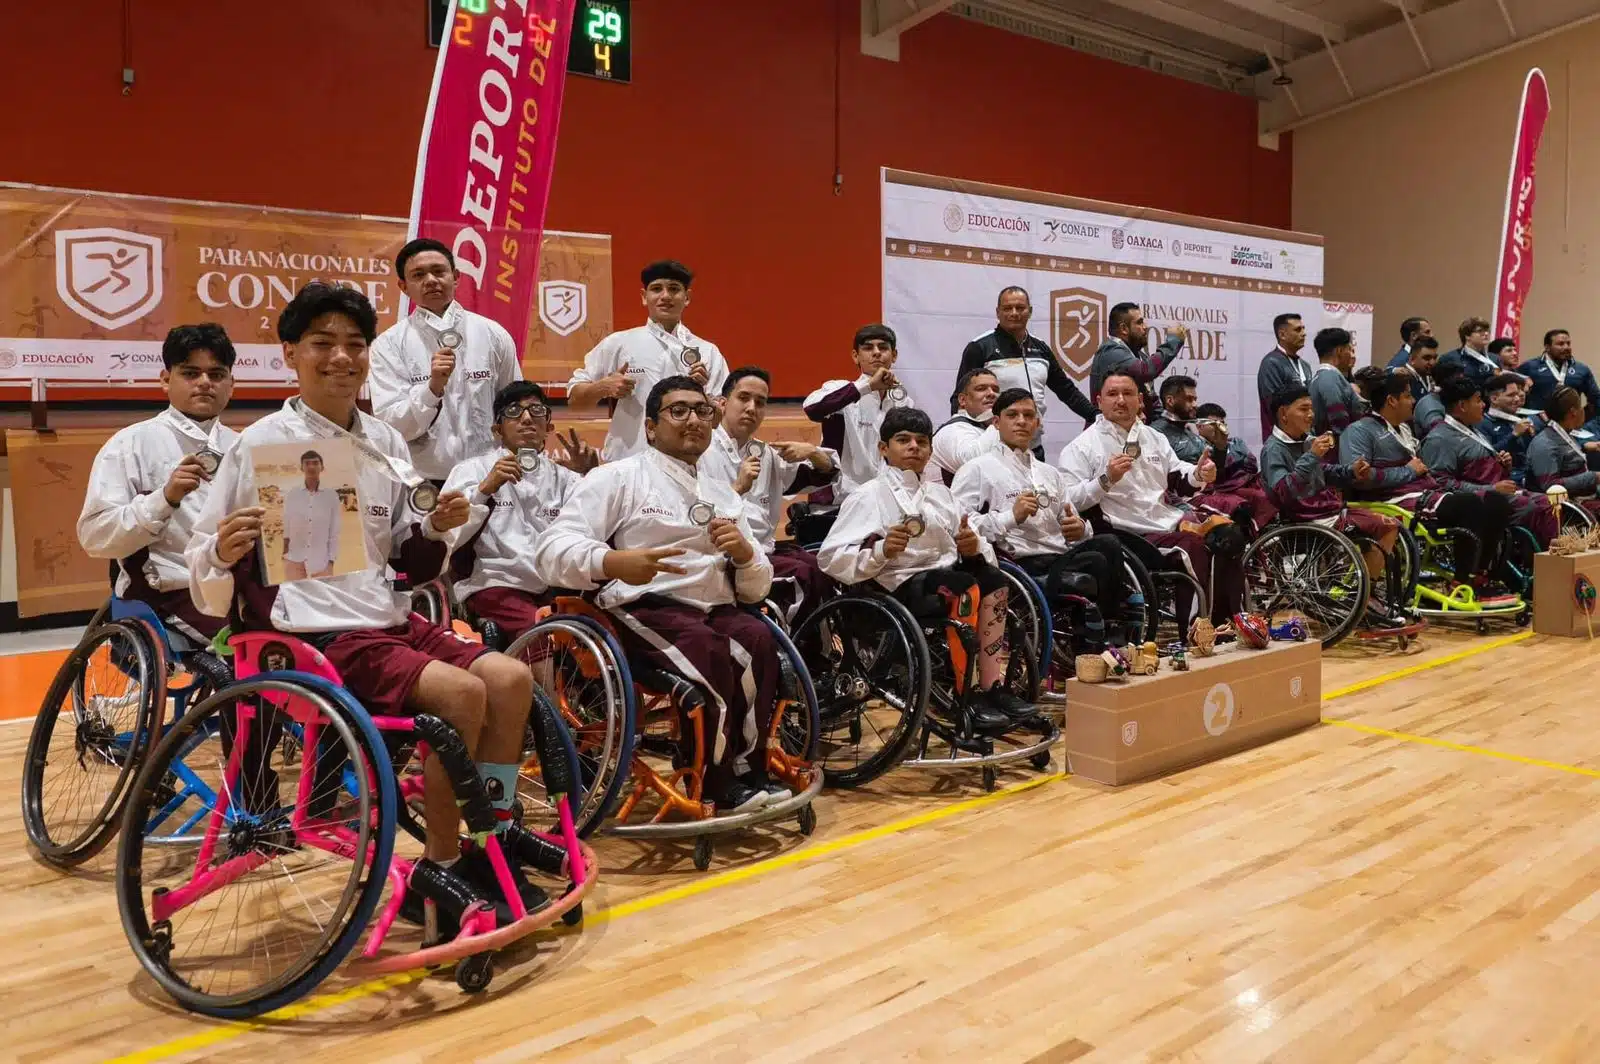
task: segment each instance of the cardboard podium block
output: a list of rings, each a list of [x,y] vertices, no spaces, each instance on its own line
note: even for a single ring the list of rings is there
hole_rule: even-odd
[[[1590,551],[1570,556],[1561,556],[1548,553],[1536,554],[1534,562],[1533,628],[1536,633],[1568,637],[1588,637],[1590,630],[1584,613],[1578,606],[1574,595],[1575,579],[1582,574],[1600,589],[1600,551]],[[1600,632],[1600,616],[1595,616],[1595,629]]]
[[[1067,686],[1065,738],[1069,772],[1102,783],[1118,786],[1264,744],[1320,721],[1321,679],[1319,642],[1300,643],[1277,642],[1265,650],[1231,649],[1209,658],[1190,656],[1190,671],[1178,673],[1165,668],[1155,676],[1092,685],[1072,679]]]

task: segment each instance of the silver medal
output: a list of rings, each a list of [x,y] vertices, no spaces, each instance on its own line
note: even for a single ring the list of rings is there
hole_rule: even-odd
[[[906,400],[907,395],[906,389],[902,385],[896,384],[889,390],[889,397],[893,400],[898,402]]]
[[[1037,503],[1040,509],[1047,510],[1052,506],[1053,499],[1049,491],[1035,491]]]
[[[923,517],[919,515],[910,515],[903,518],[902,523],[912,538],[918,537],[924,533],[926,529],[926,523]]]
[[[701,527],[707,526],[715,518],[715,509],[711,503],[700,500],[692,504],[688,511],[688,515],[692,523]]]
[[[409,499],[410,505],[416,512],[425,514],[434,511],[438,504],[440,493],[439,489],[430,482],[424,481],[410,488]]]
[[[213,477],[219,468],[222,455],[208,446],[196,452],[194,456],[204,475],[208,478]]]
[[[701,355],[699,349],[691,347],[685,347],[680,354],[680,359],[683,365],[687,368],[691,368],[701,363]]]
[[[764,446],[760,441],[752,440],[747,443],[744,448],[744,456],[750,458],[760,458],[764,451]]]
[[[537,469],[541,456],[538,450],[531,448],[519,448],[516,453],[517,464],[524,474],[532,473]]]
[[[1133,459],[1139,459],[1141,452],[1141,446],[1137,438],[1130,436],[1126,442],[1123,453]]]
[[[442,348],[454,352],[462,345],[462,335],[457,331],[453,329],[446,329],[439,334],[439,343]]]

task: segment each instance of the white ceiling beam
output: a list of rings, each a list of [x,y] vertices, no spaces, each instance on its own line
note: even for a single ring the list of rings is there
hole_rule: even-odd
[[[1426,70],[1432,72],[1433,64],[1423,44],[1405,0],[1387,0],[1394,6],[1398,7],[1401,12],[1403,20]]]
[[[1508,32],[1512,40],[1517,40],[1517,32],[1509,10],[1506,5],[1505,0],[1496,0],[1498,6],[1507,27]]]
[[[870,0],[874,9],[874,35],[882,37],[900,35],[954,5],[955,0]]]
[[[1317,37],[1324,37],[1339,43],[1346,39],[1347,32],[1344,26],[1306,13],[1290,7],[1278,0],[1223,0],[1230,5]]]
[[[1345,89],[1348,98],[1354,100],[1356,95],[1349,78],[1334,46],[1328,39],[1324,38],[1323,41],[1327,54],[1332,62]]]
[[[1072,14],[1037,0],[983,0],[983,7],[1085,36],[1126,51],[1140,52],[1207,73],[1225,71],[1230,81],[1246,75],[1242,69],[1216,56],[1183,48],[1138,32]]]
[[[1294,58],[1297,53],[1283,42],[1204,15],[1190,9],[1179,7],[1164,0],[1106,0],[1113,6],[1257,52],[1275,59],[1285,60]]]

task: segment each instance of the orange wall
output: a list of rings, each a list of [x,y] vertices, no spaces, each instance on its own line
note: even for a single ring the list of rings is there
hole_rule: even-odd
[[[689,322],[736,362],[753,360],[774,368],[778,394],[800,395],[837,370],[855,326],[876,318],[880,306],[878,166],[890,166],[1282,227],[1290,225],[1291,152],[1257,148],[1254,101],[1005,33],[944,14],[904,37],[900,63],[864,57],[859,53],[859,0],[637,0],[633,85],[570,78],[548,224],[614,235],[618,324],[637,323],[637,266],[655,257],[681,257],[700,274]],[[408,209],[417,138],[435,55],[426,45],[424,0],[287,0],[249,5],[213,0],[131,0],[133,94],[121,96],[122,0],[8,4],[0,61],[11,105],[0,109],[0,180],[395,216]],[[834,195],[834,41],[842,36],[842,195]]]

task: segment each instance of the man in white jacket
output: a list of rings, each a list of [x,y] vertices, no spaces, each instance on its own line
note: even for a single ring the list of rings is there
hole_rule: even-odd
[[[183,556],[211,490],[211,476],[238,434],[220,422],[233,388],[234,347],[220,324],[175,326],[163,342],[161,380],[171,405],[156,416],[116,432],[95,457],[76,533],[89,556],[118,562],[114,590],[118,596],[145,602],[169,625],[204,647],[224,626],[223,621],[200,612],[189,597],[189,572]]]
[[[722,811],[750,811],[791,796],[767,775],[766,743],[772,722],[780,667],[777,645],[762,619],[740,606],[762,602],[772,585],[773,567],[754,539],[742,501],[723,476],[705,471],[701,460],[711,442],[719,411],[695,379],[680,375],[658,380],[645,400],[645,426],[651,444],[641,453],[602,466],[585,477],[535,547],[534,565],[546,585],[597,591],[595,602],[616,617],[618,635],[634,666],[661,670],[693,682],[709,700],[703,793]]]
[[[880,452],[886,465],[875,477],[847,497],[818,554],[823,570],[844,584],[874,580],[921,618],[933,613],[956,616],[978,633],[977,691],[967,701],[974,723],[985,729],[1005,728],[1034,715],[1034,707],[1004,689],[1008,583],[995,564],[994,550],[971,525],[972,518],[943,483],[924,481],[923,474],[931,453],[932,423],[924,411],[902,407],[886,413],[880,429]],[[967,664],[957,642],[951,644],[958,693],[964,689]]]
[[[604,460],[612,463],[648,449],[643,400],[658,381],[674,375],[688,375],[712,395],[719,394],[729,368],[717,345],[691,332],[681,319],[691,299],[692,271],[680,261],[664,260],[648,264],[641,272],[641,299],[647,314],[646,325],[611,333],[589,352],[568,383],[568,406],[573,411],[592,409],[606,402],[611,408],[611,418],[603,449]]]
[[[964,464],[951,487],[957,501],[974,516],[971,521],[976,530],[1041,583],[1055,610],[1071,604],[1080,651],[1102,651],[1107,641],[1120,645],[1128,591],[1123,549],[1115,534],[1094,535],[1078,512],[1073,495],[1083,498],[1088,493],[1080,486],[1072,492],[1060,471],[1033,456],[1031,444],[1038,430],[1037,408],[1029,390],[1019,388],[1003,391],[994,404],[994,422],[1004,449],[983,453]],[[1067,600],[1066,595],[1094,603],[1099,608],[1092,610]]]
[[[548,605],[550,588],[538,575],[533,556],[538,537],[551,525],[578,486],[581,476],[544,453],[551,420],[549,403],[542,387],[529,381],[515,381],[501,390],[494,399],[495,432],[501,448],[459,464],[446,481],[445,492],[461,492],[469,498],[470,514],[457,539],[451,560],[455,591],[468,611],[481,621],[492,622],[506,641],[511,641],[538,622],[540,609]]]
[[[452,251],[438,241],[424,238],[408,242],[395,258],[399,283],[415,309],[380,336],[371,348],[370,384],[373,414],[399,431],[409,447],[411,462],[423,476],[441,484],[459,462],[494,449],[492,401],[499,389],[522,377],[517,341],[497,322],[461,307],[454,299],[458,276]]]
[[[992,408],[1000,391],[998,379],[992,370],[981,366],[964,372],[959,381],[954,399],[957,408],[952,417],[934,432],[930,470],[936,470],[945,484],[949,485],[966,462],[979,455],[991,451],[999,452],[1004,450],[993,422]]]
[[[406,479],[415,477],[404,440],[395,429],[357,409],[356,399],[367,376],[369,347],[376,331],[376,314],[363,293],[313,281],[284,308],[277,325],[286,363],[297,375],[300,393],[244,430],[222,461],[185,555],[195,604],[213,617],[233,616],[236,628],[290,633],[318,648],[348,689],[375,717],[430,714],[452,725],[474,757],[509,857],[515,857],[520,830],[510,819],[533,685],[527,667],[411,614],[408,595],[396,590],[386,563],[420,581],[436,575],[446,559],[449,537],[468,519],[469,501],[459,493],[444,494],[426,516],[411,507]],[[324,579],[264,586],[258,557],[263,510],[258,504],[250,454],[260,444],[329,442],[348,441],[358,455],[357,489],[368,564],[363,570]],[[474,900],[500,898],[487,854],[481,847],[459,843],[460,814],[450,780],[434,754],[426,763],[426,854],[410,880],[412,889],[437,903],[450,923]],[[529,907],[541,903],[542,891],[523,880],[520,891]],[[251,736],[251,747],[271,749],[272,735]]]
[[[339,551],[341,504],[336,492],[321,485],[324,460],[316,450],[307,450],[299,459],[304,482],[292,488],[286,494],[283,513],[284,531],[283,554],[285,581],[331,576]]]
[[[879,449],[879,429],[886,413],[891,409],[909,407],[909,398],[892,371],[897,355],[895,332],[885,324],[871,324],[858,329],[853,339],[851,356],[860,376],[852,380],[829,380],[808,396],[803,405],[807,417],[821,425],[823,445],[840,456],[840,474],[836,483],[813,494],[813,503],[839,503],[858,487],[874,480],[883,464]]]
[[[746,517],[758,544],[768,557],[774,569],[773,601],[783,608],[791,626],[797,625],[827,596],[834,583],[821,570],[814,555],[792,541],[777,542],[776,530],[783,517],[785,496],[831,483],[838,473],[838,457],[833,451],[801,441],[765,443],[755,438],[765,419],[770,390],[770,376],[763,368],[748,366],[732,370],[723,388],[721,422],[713,434],[712,444],[701,460],[701,468],[728,481],[744,501]]]
[[[1203,587],[1211,586],[1211,618],[1220,624],[1239,608],[1243,587],[1241,560],[1235,553],[1213,559],[1211,531],[1230,522],[1222,516],[1197,517],[1165,501],[1170,479],[1179,478],[1196,490],[1215,481],[1217,469],[1207,452],[1193,465],[1178,458],[1163,435],[1140,421],[1141,398],[1136,378],[1115,369],[1104,380],[1097,402],[1102,416],[1062,450],[1059,464],[1076,505],[1085,510],[1097,506],[1115,529],[1135,533],[1165,556],[1178,558]],[[1164,568],[1167,564],[1159,555],[1141,557],[1148,568]]]

